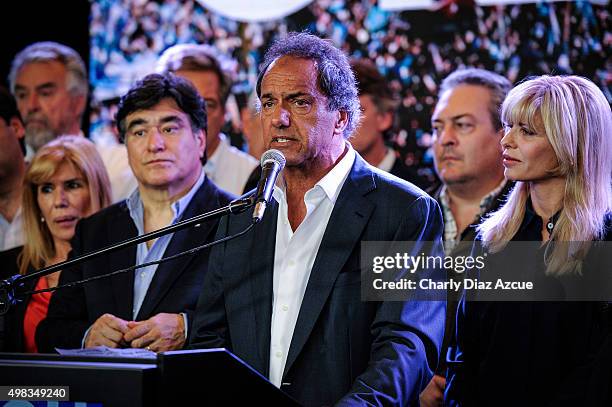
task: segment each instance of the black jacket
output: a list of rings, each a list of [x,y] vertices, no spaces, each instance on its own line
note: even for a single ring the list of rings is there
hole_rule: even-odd
[[[72,288],[61,289],[54,294],[50,303],[47,318],[40,323],[35,336],[39,352],[53,352],[54,348],[80,348],[84,332],[103,314],[109,313],[126,320],[132,320],[134,275],[134,271],[98,280]],[[206,249],[191,255],[185,256],[159,265],[136,318],[139,322],[160,313],[188,313],[188,324],[192,322],[192,316],[207,268],[210,250]],[[109,207],[78,223],[72,245],[71,258],[137,236],[137,229],[129,213],[126,200]],[[136,261],[137,246],[132,246],[63,271],[60,276],[59,285],[99,275],[133,266]],[[213,240],[218,224],[218,220],[210,220],[195,228],[184,229],[174,234],[164,254],[167,257]],[[183,220],[228,204],[233,197],[218,188],[206,178],[183,213]]]
[[[457,344],[448,353],[449,372],[447,381],[446,404],[454,406],[611,406],[610,385],[612,381],[612,311],[608,302],[586,301],[497,302],[467,301],[464,295],[459,307],[457,326]],[[545,279],[543,271],[543,253],[545,249],[535,245],[534,253],[519,259],[507,259],[508,248],[490,255],[496,270],[503,264],[525,264],[534,263],[533,270],[540,270],[542,276],[534,275],[534,279]],[[528,206],[521,226],[513,241],[541,241],[542,219]],[[597,272],[609,272],[593,265],[602,260],[600,256],[589,256],[584,260],[582,279]],[[607,218],[608,233],[603,240],[609,241],[612,236],[612,217]],[[556,284],[555,279],[550,279],[547,284]],[[517,274],[522,271],[515,267]]]
[[[344,396],[340,405],[382,404],[387,405],[412,405],[418,402],[418,395],[430,379],[437,362],[444,323],[444,301],[404,301],[366,302],[361,300],[361,241],[441,241],[442,224],[440,212],[435,201],[410,184],[370,166],[357,155],[355,163],[338,196],[312,268],[289,349],[281,388],[303,405],[332,405]],[[278,204],[272,200],[263,219],[252,232],[213,249],[210,269],[199,301],[191,337],[191,346],[198,348],[226,347],[266,377],[269,373],[274,257]],[[251,224],[251,213],[246,213],[221,220],[218,238],[236,233]]]
[[[503,204],[515,184],[512,182],[508,181],[496,197],[491,201],[489,206],[483,214],[478,216],[473,223],[469,225],[462,232],[458,243],[450,254],[452,256],[465,256],[470,255],[472,248],[472,244],[476,237],[476,228],[486,216],[498,210]],[[448,290],[447,295],[447,311],[445,327],[445,333],[443,342],[442,355],[437,371],[442,376],[446,376],[446,360],[445,355],[450,346],[454,345],[457,309],[461,293],[458,293],[452,290]],[[433,198],[441,205],[440,197],[443,186],[439,185],[432,193]],[[465,274],[456,273],[452,270],[448,270],[448,278],[462,278]]]

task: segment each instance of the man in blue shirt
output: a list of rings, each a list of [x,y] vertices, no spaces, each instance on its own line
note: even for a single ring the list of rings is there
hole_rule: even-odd
[[[79,223],[72,243],[74,256],[89,252],[129,238],[159,229],[182,220],[227,204],[233,198],[208,180],[202,170],[201,160],[206,148],[206,112],[204,102],[190,83],[171,74],[161,75],[154,74],[141,79],[121,100],[116,118],[120,133],[126,143],[130,165],[138,183],[138,189],[126,200],[112,206]],[[192,255],[71,288],[59,290],[52,298],[47,317],[39,326],[36,338],[40,351],[51,351],[55,348],[91,347],[96,346],[144,348],[158,352],[183,348],[208,262],[208,249]],[[105,257],[82,264],[61,274],[60,285],[170,256],[213,240],[217,225],[216,220],[202,223],[196,230],[185,230],[115,252]]]

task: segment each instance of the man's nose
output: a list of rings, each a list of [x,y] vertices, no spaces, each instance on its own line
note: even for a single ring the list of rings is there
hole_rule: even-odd
[[[154,152],[162,151],[165,147],[165,142],[164,138],[160,132],[157,128],[152,128],[149,132],[147,136],[147,147],[149,151]]]
[[[272,121],[273,126],[277,128],[282,128],[290,126],[290,114],[289,110],[280,105],[273,114]]]
[[[456,145],[458,142],[457,136],[452,124],[449,123],[444,125],[438,133],[437,138],[439,144],[446,146]]]
[[[24,103],[25,103],[25,107],[26,115],[32,112],[36,112],[36,111],[40,110],[40,106],[39,99],[38,95],[34,92],[27,96],[27,97]]]

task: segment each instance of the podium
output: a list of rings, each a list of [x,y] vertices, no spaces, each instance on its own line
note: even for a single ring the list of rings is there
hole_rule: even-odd
[[[158,354],[156,358],[132,358],[65,356],[45,354],[26,354],[0,353],[0,386],[69,386],[70,401],[78,402],[99,403],[105,407],[234,405],[250,404],[257,402],[278,406],[298,406],[297,402],[272,384],[264,377],[226,349],[206,349],[165,352]]]

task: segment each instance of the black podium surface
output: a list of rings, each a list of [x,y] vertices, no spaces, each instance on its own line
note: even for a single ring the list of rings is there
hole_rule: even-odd
[[[100,403],[105,407],[172,406],[184,406],[252,404],[259,401],[269,405],[290,406],[298,404],[243,361],[225,349],[209,349],[166,352],[158,354],[156,358],[128,358],[77,356],[66,356],[46,354],[22,354],[0,353],[0,386],[69,386],[70,401]]]

